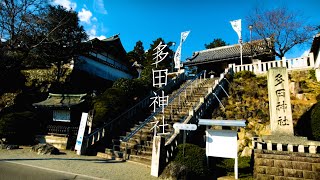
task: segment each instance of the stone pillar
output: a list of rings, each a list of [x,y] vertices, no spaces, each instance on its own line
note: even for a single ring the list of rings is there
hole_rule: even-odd
[[[294,134],[293,130],[292,115],[290,96],[288,81],[288,74],[286,68],[271,68],[268,72],[268,87],[269,105],[270,119],[270,123],[271,131],[272,135],[286,135],[293,136]]]
[[[315,70],[315,75],[318,82],[320,81],[320,69],[318,68],[316,69]]]
[[[164,146],[165,142],[164,138],[163,138],[160,136],[154,136],[153,141],[152,155],[151,168],[151,175],[157,177],[159,176],[159,173],[160,169],[163,165],[161,159],[165,158],[166,157],[161,157],[161,151],[163,151]]]

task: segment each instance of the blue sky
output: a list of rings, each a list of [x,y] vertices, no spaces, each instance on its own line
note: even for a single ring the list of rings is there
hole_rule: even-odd
[[[172,41],[178,44],[172,49],[176,50],[180,40],[180,33],[189,30],[191,31],[188,37],[182,47],[182,61],[191,56],[193,52],[205,49],[204,44],[209,43],[215,38],[220,38],[230,44],[236,44],[238,40],[238,36],[232,28],[230,24],[230,20],[242,19],[242,36],[244,41],[249,41],[249,34],[248,25],[245,18],[254,7],[274,8],[280,6],[284,6],[288,7],[290,11],[297,11],[302,12],[305,17],[308,18],[310,23],[316,25],[320,25],[320,16],[319,14],[320,0],[164,0],[160,1],[148,0],[53,0],[55,4],[59,4],[69,9],[71,8],[79,13],[78,15],[82,24],[91,38],[97,37],[102,38],[108,37],[120,33],[120,37],[123,45],[127,52],[131,51],[137,41],[142,40],[145,49],[148,49],[153,40],[161,37],[167,42]],[[310,44],[293,48],[290,52],[286,54],[287,58],[299,57],[310,48]]]

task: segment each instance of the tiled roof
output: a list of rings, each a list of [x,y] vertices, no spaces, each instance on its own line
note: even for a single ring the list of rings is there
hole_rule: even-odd
[[[88,45],[89,43],[93,49],[99,52],[104,52],[110,54],[119,61],[120,61],[123,63],[127,63],[126,60],[126,51],[123,46],[121,42],[119,34],[117,34],[115,35],[102,40],[100,40],[97,38],[88,41]]]
[[[33,103],[33,106],[38,107],[57,108],[69,108],[73,106],[77,105],[83,102],[86,95],[87,94],[57,94],[49,93],[48,98],[45,100],[37,103]]]
[[[239,59],[240,57],[240,45],[238,44],[234,44],[236,45],[232,45],[214,48],[201,51],[195,52],[193,56],[187,59],[183,64],[188,66],[189,65],[200,64],[210,62],[214,62],[230,60]],[[271,54],[271,51],[266,48],[264,40],[255,40],[257,41],[252,41],[252,51],[253,57],[265,54]],[[244,43],[242,49],[243,57],[247,57],[251,56],[251,43]]]

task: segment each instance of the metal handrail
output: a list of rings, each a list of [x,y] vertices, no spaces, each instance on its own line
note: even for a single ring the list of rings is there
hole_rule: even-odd
[[[158,114],[162,111],[162,107],[158,107],[155,112],[150,115],[142,124],[132,131],[127,136],[122,139],[121,140],[121,141],[126,142],[131,138],[140,130],[148,123]],[[199,77],[203,74],[205,74],[205,70],[204,70],[199,73],[191,80],[187,83],[181,88],[179,90],[174,96],[170,97],[168,101],[168,105],[164,106],[166,107],[179,95],[191,84]]]
[[[144,104],[145,102],[150,100],[150,97],[154,96],[151,94],[145,98],[138,103],[132,107],[115,118],[109,122],[105,124],[101,127],[95,130],[91,133],[84,137],[87,139],[93,137],[105,128],[119,119],[123,118],[126,115],[132,113],[130,112],[135,110],[134,109],[139,107],[139,106]],[[174,86],[172,85],[176,84],[176,81],[180,81],[185,78],[182,77],[185,76],[184,73],[182,73],[175,79],[171,79],[167,85],[158,89],[156,92],[157,93],[163,90],[167,90],[170,89],[171,87],[169,86]],[[168,89],[166,89],[167,87]]]
[[[211,99],[213,96],[213,94],[220,94],[221,90],[221,86],[218,85],[222,85],[226,83],[231,83],[225,78],[223,78],[217,82],[219,83],[213,86],[213,88],[212,92],[207,93],[209,94],[207,95],[211,95]],[[171,132],[166,138],[165,136],[165,141],[166,141],[165,145],[166,145],[170,144],[177,135],[177,133],[175,132]],[[195,120],[195,116],[191,115],[187,116],[186,116],[180,119],[180,122],[185,123],[190,123],[190,121],[194,121]],[[203,106],[205,106],[205,104],[202,104],[197,110],[193,107],[194,114],[197,114],[202,107]],[[230,68],[229,68],[227,72],[223,73],[226,74],[232,74],[233,76],[233,71],[232,67]],[[208,97],[205,98],[209,98],[209,96]],[[224,83],[223,81],[224,79]],[[216,96],[215,98],[217,98]]]

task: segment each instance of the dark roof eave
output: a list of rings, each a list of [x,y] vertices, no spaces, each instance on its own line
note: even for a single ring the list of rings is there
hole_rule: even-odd
[[[69,109],[79,105],[83,103],[84,102],[79,102],[81,103],[72,104],[66,105],[68,104],[63,105],[65,104],[55,105],[45,105],[36,103],[32,104],[35,108],[46,108],[50,109],[54,108],[63,109]]]

